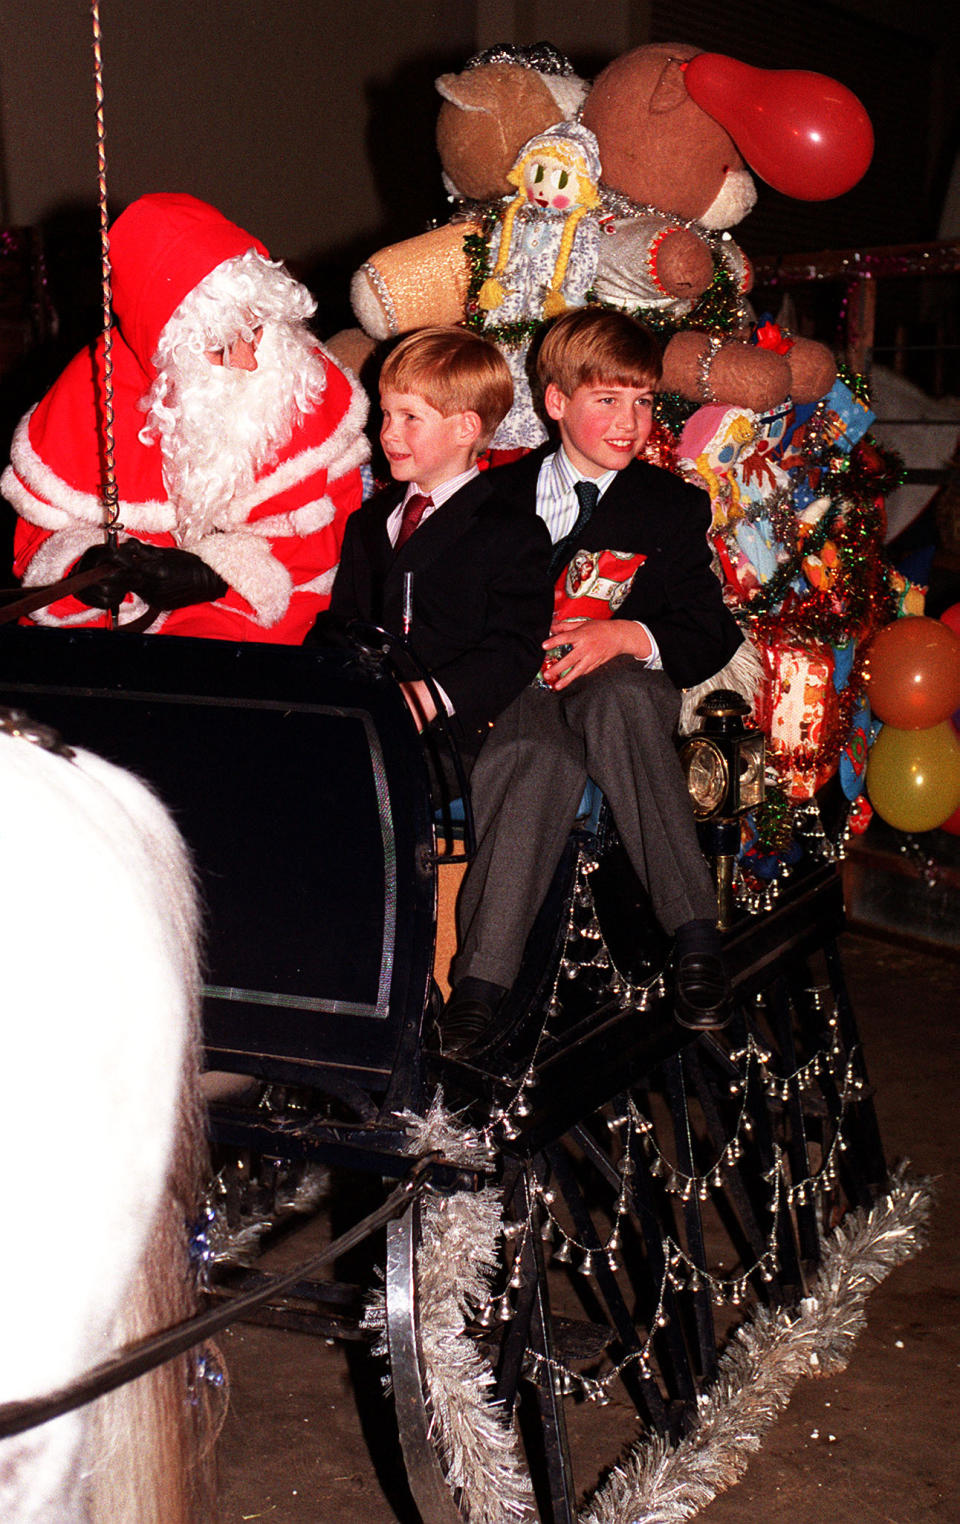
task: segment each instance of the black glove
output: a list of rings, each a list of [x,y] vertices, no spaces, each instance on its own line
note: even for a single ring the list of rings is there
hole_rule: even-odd
[[[71,575],[102,566],[104,570],[104,578],[91,584],[75,595],[78,601],[90,607],[106,610],[118,607],[130,589],[130,575],[120,558],[120,547],[112,548],[104,543],[89,548],[71,568]]]
[[[209,602],[221,597],[228,591],[228,584],[197,555],[174,547],[161,547],[130,539],[119,546],[117,554],[128,573],[130,590],[139,596],[148,606],[163,610],[171,610],[194,604]]]
[[[173,547],[159,547],[129,538],[112,549],[105,545],[90,547],[73,566],[72,572],[81,572],[100,565],[104,565],[104,578],[77,594],[78,600],[92,607],[106,609],[118,607],[127,593],[137,594],[150,608],[170,610],[198,603],[213,601],[226,593],[228,584],[195,554]]]

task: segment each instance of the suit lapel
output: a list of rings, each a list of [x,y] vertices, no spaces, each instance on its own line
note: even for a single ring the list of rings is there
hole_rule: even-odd
[[[400,502],[406,489],[404,485],[399,484],[383,489],[367,505],[361,523],[361,537],[375,586],[382,587],[386,578],[393,555],[386,528],[388,518]]]
[[[495,468],[491,473],[492,487],[500,495],[527,511],[536,511],[536,494],[540,468],[546,456],[556,450],[555,444],[549,443],[510,464]]]
[[[488,473],[481,473],[450,498],[418,528],[400,551],[392,555],[387,573],[387,586],[393,586],[405,573],[423,570],[439,557],[449,546],[461,538],[480,504],[491,495],[491,488],[486,479]]]
[[[639,539],[644,541],[653,532],[656,521],[655,503],[651,500],[641,463],[633,462],[619,472],[601,499],[579,542],[594,548],[601,538],[607,547],[613,549],[625,549]]]

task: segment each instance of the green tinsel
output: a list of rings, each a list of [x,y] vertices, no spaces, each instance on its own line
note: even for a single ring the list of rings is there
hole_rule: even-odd
[[[713,279],[687,317],[676,322],[675,329],[701,329],[713,334],[728,333],[742,325],[741,302],[737,284],[732,273],[724,263],[720,262],[715,269]]]
[[[863,373],[852,370],[843,360],[837,362],[837,376],[848,388],[858,400],[868,407],[870,406],[870,397],[869,380]]]
[[[792,839],[793,805],[784,791],[777,786],[767,787],[765,798],[753,813],[756,832],[756,849],[760,856],[785,851]]]
[[[629,315],[641,322],[655,334],[664,345],[675,334],[689,329],[714,333],[728,333],[742,324],[738,291],[732,273],[721,263],[716,268],[711,282],[691,311],[681,316],[662,308],[638,306],[629,310]],[[595,304],[610,310],[624,310],[616,305],[597,299]],[[694,411],[699,404],[690,404],[690,412]]]
[[[701,404],[684,398],[677,392],[656,392],[654,399],[653,419],[671,432],[678,439],[689,418],[697,411]]]

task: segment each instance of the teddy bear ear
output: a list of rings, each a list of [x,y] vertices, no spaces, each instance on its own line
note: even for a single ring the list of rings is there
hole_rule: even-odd
[[[664,114],[678,109],[690,100],[684,77],[684,73],[688,58],[672,57],[665,62],[651,97],[650,110],[652,114]]]
[[[502,62],[469,67],[458,75],[443,75],[434,83],[443,100],[437,123],[437,146],[449,191],[479,201],[509,194],[511,187],[506,177],[525,141],[563,119],[563,113],[546,81],[537,71],[516,63]]]

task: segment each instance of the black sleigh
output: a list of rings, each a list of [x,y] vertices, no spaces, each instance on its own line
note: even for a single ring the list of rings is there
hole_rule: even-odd
[[[437,879],[465,849],[438,826],[421,746],[376,637],[352,649],[297,649],[94,632],[10,629],[0,638],[0,701],[148,779],[172,811],[195,857],[206,915],[204,1039],[208,1069],[237,1079],[209,1112],[217,1157],[243,1160],[244,1190],[315,1163],[364,1179],[358,1201],[388,1200],[383,1289],[306,1276],[270,1303],[270,1276],[256,1268],[229,1276],[212,1291],[218,1306],[256,1290],[272,1323],[379,1340],[388,1350],[397,1423],[411,1493],[424,1524],[531,1517],[548,1524],[633,1519],[655,1503],[664,1459],[723,1444],[723,1415],[749,1432],[748,1401],[771,1312],[801,1323],[822,1293],[825,1268],[837,1279],[837,1226],[852,1265],[857,1243],[845,1226],[895,1212],[906,1185],[888,1175],[836,943],[844,915],[837,865],[810,849],[779,895],[754,914],[738,911],[725,938],[738,1009],[724,1032],[691,1034],[674,1021],[661,943],[605,813],[577,828],[529,942],[508,1032],[482,1063],[442,1057],[434,1040]],[[454,1286],[459,1357],[447,1360],[431,1334]],[[582,1499],[629,1442],[634,1455]],[[476,1245],[476,1264],[464,1265],[463,1234]],[[745,1347],[757,1356],[750,1377],[740,1370]]]

